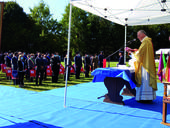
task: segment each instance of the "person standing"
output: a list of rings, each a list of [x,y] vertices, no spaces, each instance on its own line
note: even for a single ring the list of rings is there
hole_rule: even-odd
[[[38,78],[40,74],[39,82],[39,85],[42,85],[43,74],[44,70],[44,63],[42,57],[40,53],[38,53],[36,58],[35,61],[35,66],[37,66],[36,69],[36,85],[38,85]]]
[[[48,53],[46,53],[47,65],[50,65],[50,54]]]
[[[94,70],[93,61],[94,58],[93,55],[90,55],[90,62],[91,72]]]
[[[46,69],[47,71],[47,65],[48,61],[46,55],[44,53],[43,57],[44,65],[44,80],[46,80],[47,76]]]
[[[10,54],[6,53],[5,59],[5,63],[7,67],[11,68],[11,63],[12,53],[8,53]]]
[[[103,51],[101,51],[98,57],[99,62],[98,60],[99,63],[99,67],[102,68],[103,68],[103,62],[104,56],[103,55]]]
[[[89,77],[89,74],[91,62],[90,58],[88,54],[85,54],[84,62],[85,72],[85,77]]]
[[[59,57],[58,53],[54,54],[53,55],[51,58],[50,62],[51,62],[52,76],[52,83],[57,83],[59,74],[60,66],[60,61],[61,63],[60,59],[60,55]]]
[[[19,87],[24,87],[24,78],[25,70],[25,66],[24,59],[22,55],[19,55],[18,60],[18,73],[19,81],[18,79],[19,85]]]
[[[76,56],[74,57],[75,67],[76,72],[75,76],[76,74],[76,79],[80,79],[80,73],[82,65],[82,59],[79,53],[80,52],[76,52]]]
[[[119,61],[118,65],[124,65],[124,60],[123,51],[119,51]]]
[[[19,53],[15,52],[11,60],[12,70],[17,70],[18,64],[18,54]]]
[[[93,66],[93,70],[95,70],[98,66],[98,57],[96,53],[93,58],[93,62],[92,60]]]
[[[152,39],[147,36],[145,31],[143,30],[141,30],[137,32],[137,36],[138,38],[141,42],[141,44],[139,48],[134,54],[136,61],[134,62],[135,68],[135,78],[137,83],[136,94],[136,100],[142,102],[149,102],[155,99],[156,99],[156,94],[157,86],[156,69],[154,57],[154,51],[152,41]],[[132,48],[127,48],[127,52],[131,52],[136,50],[130,49]]]
[[[30,57],[28,59],[28,63],[27,61],[28,65],[28,71],[29,81],[32,82],[33,82],[33,77],[30,77],[30,70],[34,70],[35,68],[35,63],[34,54],[30,54]]]
[[[11,60],[12,70],[12,76],[16,79],[13,79],[14,84],[15,86],[18,82],[18,74],[17,70],[18,66],[18,54],[19,53],[15,52]]]

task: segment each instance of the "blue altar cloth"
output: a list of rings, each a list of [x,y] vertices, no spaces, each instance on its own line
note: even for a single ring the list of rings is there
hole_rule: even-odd
[[[130,85],[132,89],[136,87],[136,84],[134,83],[135,79],[135,75],[133,71],[132,73],[128,68],[126,69],[121,69],[116,67],[114,68],[98,68],[94,70],[94,71],[90,74],[94,76],[94,80],[93,78],[92,82],[104,82],[104,79],[107,77],[120,77],[129,82]]]

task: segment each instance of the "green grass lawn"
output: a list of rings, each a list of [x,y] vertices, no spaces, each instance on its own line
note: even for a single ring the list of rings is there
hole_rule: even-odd
[[[44,91],[53,89],[58,88],[65,87],[64,75],[60,74],[59,77],[58,82],[56,83],[52,83],[52,78],[51,76],[47,76],[47,79],[42,82],[43,85],[38,86],[37,87],[35,83],[35,79],[34,77],[34,82],[30,82],[24,78],[24,89],[35,91]],[[67,83],[67,87],[68,86],[74,85],[82,83],[91,82],[93,78],[93,76],[91,76],[91,74],[89,78],[85,78],[84,72],[80,74],[80,79],[75,79],[75,75],[71,75],[70,79]],[[19,88],[19,86],[17,85],[13,85],[13,81],[12,80],[8,80],[6,77],[6,73],[4,73],[0,72],[0,85],[3,85],[15,87]]]
[[[28,80],[24,79],[24,86],[23,90],[24,89],[35,91],[39,91],[37,92],[44,91],[58,88],[65,87],[64,75],[59,75],[58,83],[52,83],[51,80],[52,82],[52,77],[50,76],[47,77],[47,80],[43,80],[42,84],[44,85],[36,86],[35,84],[35,80],[34,78],[34,82],[29,82]],[[83,73],[80,74],[80,79],[75,79],[75,75],[71,75],[70,78],[71,79],[67,82],[67,86],[70,86],[78,84],[83,83],[91,82],[93,78],[93,76],[91,76],[91,72],[88,74],[90,74],[89,78],[85,78],[85,74]],[[13,87],[19,88],[19,86],[17,85],[13,85],[13,81],[6,78],[6,74],[1,72],[0,73],[0,85],[12,86]],[[110,67],[115,67],[118,62],[110,62]],[[158,65],[157,63],[156,66],[156,70],[158,66]],[[108,64],[107,62],[107,66],[108,68]],[[160,82],[159,80],[156,81]],[[64,65],[63,62],[62,64]]]

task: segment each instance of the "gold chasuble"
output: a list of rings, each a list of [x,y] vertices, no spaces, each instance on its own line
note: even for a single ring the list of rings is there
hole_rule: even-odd
[[[142,78],[141,77],[142,72],[140,71],[142,70],[141,67],[143,67],[149,74],[149,85],[155,90],[157,90],[157,86],[156,73],[156,69],[154,57],[154,52],[153,48],[152,39],[146,36],[142,41],[142,42],[138,50],[139,51],[136,51],[134,55],[135,55],[136,61],[134,64],[135,66],[135,79],[137,83],[137,87],[140,87]]]

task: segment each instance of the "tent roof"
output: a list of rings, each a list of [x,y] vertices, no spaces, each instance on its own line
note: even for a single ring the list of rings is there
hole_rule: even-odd
[[[90,12],[96,15],[104,18],[113,22],[123,25],[128,24],[129,26],[140,25],[144,25],[161,24],[170,23],[170,0],[71,0],[71,4],[86,11]],[[166,2],[161,2],[164,1]]]
[[[157,49],[156,54],[161,54],[161,52],[162,50],[162,53],[167,54],[168,54],[169,51],[170,53],[170,48],[162,48],[158,50]]]

